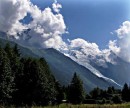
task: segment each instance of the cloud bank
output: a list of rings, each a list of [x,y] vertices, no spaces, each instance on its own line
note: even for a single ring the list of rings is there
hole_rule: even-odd
[[[52,9],[50,7],[45,8],[43,11],[41,10],[35,5],[30,2],[30,0],[0,0],[0,31],[8,33],[8,35],[12,35],[15,38],[22,41],[26,40],[28,42],[28,46],[29,44],[35,46],[35,45],[40,46],[44,48],[48,48],[53,47],[57,49],[60,49],[61,47],[65,47],[65,44],[62,39],[62,33],[63,35],[66,31],[66,27],[63,16],[58,12],[60,12],[60,8],[63,6],[56,1],[52,4]],[[29,13],[32,18],[32,21],[28,24],[24,24],[19,21],[22,20],[26,17],[28,13]],[[28,30],[28,35],[24,34],[25,32],[26,34]],[[54,13],[55,11],[55,15],[52,11],[53,8]]]
[[[16,33],[20,32],[24,29],[26,29],[26,26],[19,22],[19,20],[23,19],[27,14],[27,12],[31,9],[29,8],[30,2],[31,1],[23,0],[0,0],[0,29],[1,31],[9,33],[11,35],[16,35]]]
[[[58,13],[59,13],[61,8],[62,8],[62,5],[60,4],[55,0],[53,4],[52,5],[53,10]]]
[[[124,22],[123,22],[121,26],[120,25],[119,29],[115,30],[116,33],[118,37],[117,41],[116,39],[117,43],[116,41],[116,47],[117,45],[120,49],[120,53],[119,51],[118,56],[119,56],[125,60],[125,61],[130,62],[130,21],[126,21]]]
[[[69,50],[69,56],[67,53],[66,55],[70,57],[74,60],[85,66],[86,61],[88,63],[92,61],[93,62],[94,62],[100,66],[107,67],[107,64],[105,63],[109,63],[116,64],[115,57],[116,59],[116,55],[117,56],[128,62],[130,62],[130,21],[124,21],[121,26],[116,30],[115,31],[117,38],[116,40],[110,40],[108,44],[108,48],[106,49],[100,50],[97,44],[95,43],[91,43],[85,40],[81,39],[80,38],[76,39],[70,41]]]
[[[91,43],[87,41],[80,38],[76,38],[78,39],[71,40],[70,42],[69,49],[68,47],[69,51],[65,54],[74,60],[75,61],[81,64],[81,65],[86,66],[86,63],[93,62],[94,62],[98,65],[100,66],[107,67],[107,63],[106,65],[107,62],[114,64],[115,64],[114,58],[116,57],[112,55],[112,53],[113,55],[112,50],[115,50],[115,48],[117,53],[118,53],[120,49],[115,46],[115,45],[111,40],[109,43],[109,49],[100,50],[97,44],[95,43]]]
[[[108,48],[106,49],[100,50],[97,44],[95,43],[91,43],[83,39],[79,38],[72,40],[71,39],[68,43],[64,42],[62,36],[67,32],[66,29],[67,28],[65,23],[64,18],[60,12],[61,7],[63,6],[60,4],[55,0],[51,7],[48,7],[43,10],[42,10],[37,6],[33,4],[32,4],[30,0],[0,0],[0,31],[8,33],[9,37],[14,37],[16,41],[17,41],[30,46],[34,46],[38,48],[54,48],[60,51],[74,60],[83,65],[87,62],[88,63],[92,61],[96,63],[101,66],[107,67],[106,62],[109,62],[115,64],[114,57],[112,56],[112,52],[129,62],[130,62],[130,22],[128,21],[123,22],[123,23],[115,32],[117,35],[117,40],[110,40],[108,44]],[[29,23],[30,24],[25,24],[21,22],[29,13],[32,19]]]

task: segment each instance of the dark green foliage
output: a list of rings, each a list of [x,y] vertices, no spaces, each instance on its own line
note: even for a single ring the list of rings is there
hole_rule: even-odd
[[[57,95],[56,100],[57,98],[57,103],[62,103],[62,100],[66,99],[66,97],[65,88],[61,86],[59,82],[57,80],[56,85]]]
[[[44,59],[40,59],[40,60],[30,58],[26,59],[23,58],[21,61],[23,65],[23,71],[21,75],[19,75],[19,82],[17,82],[18,91],[16,92],[17,96],[16,100],[17,100],[18,103],[31,104],[36,103],[34,104],[43,105],[50,103],[48,102],[54,102],[52,101],[56,100],[56,95],[57,91],[56,91],[54,79],[49,72],[50,71],[45,69],[49,69],[47,64],[42,64],[47,62],[44,61]]]
[[[74,73],[74,75],[72,79],[71,84],[69,86],[69,98],[68,96],[69,102],[76,104],[82,103],[84,101],[85,97],[85,93],[83,87],[83,83],[79,77],[79,75],[78,77],[76,73]]]
[[[112,99],[113,103],[117,104],[122,103],[122,100],[120,95],[115,95]]]
[[[89,92],[94,88],[98,86],[99,87],[104,89],[108,87],[109,86],[113,86],[117,87],[116,84],[112,83],[111,83],[108,81],[103,80],[103,79],[96,76],[92,73],[91,72],[91,71],[75,62],[71,59],[58,51],[52,48],[46,49],[41,49],[35,48],[31,46],[27,47],[19,45],[18,44],[18,49],[20,49],[21,58],[22,57],[36,57],[34,58],[44,57],[47,62],[48,63],[51,70],[56,79],[57,80],[63,85],[67,86],[69,83],[72,77],[72,74],[75,72],[80,75],[80,77],[84,83],[84,88]],[[0,44],[3,48],[7,42],[10,42],[10,46],[14,48],[15,42],[8,41],[3,39],[0,39]]]
[[[12,98],[12,94],[14,90],[14,76],[13,76],[11,68],[9,58],[8,60],[7,54],[1,47],[0,49],[0,103],[6,103],[10,102]]]
[[[20,55],[20,49],[19,49],[17,44],[16,43],[13,49],[14,53],[17,57],[20,57],[21,53]]]
[[[108,87],[107,93],[109,94],[113,94],[114,92],[114,88],[112,87]]]
[[[128,83],[125,83],[123,88],[122,91],[122,99],[126,101],[130,101],[130,90],[127,84]]]
[[[40,105],[46,105],[51,102],[51,103],[55,102],[58,94],[56,87],[56,82],[54,77],[51,73],[49,67],[47,63],[43,58],[39,59],[27,58],[22,58],[20,57],[20,53],[18,48],[16,44],[13,48],[11,48],[9,43],[7,44],[6,44],[5,48],[0,48],[0,102],[2,103],[6,103],[13,102],[13,104],[18,104],[16,105],[25,104],[31,105],[35,103],[35,104]]]
[[[12,46],[11,47],[9,43],[3,48],[0,47],[0,104],[4,104],[25,105],[33,105],[31,104],[40,105],[45,105],[57,103],[62,103],[62,100],[66,100],[71,103],[75,104],[84,103],[94,104],[117,103],[121,103],[124,101],[128,102],[129,100],[130,102],[130,89],[129,87],[126,83],[121,91],[120,89],[116,89],[113,87],[108,87],[108,89],[107,90],[103,90],[99,88],[98,87],[93,89],[90,93],[85,96],[85,93],[83,87],[83,83],[79,77],[75,72],[74,75],[69,86],[65,87],[61,85],[60,84],[54,77],[51,73],[50,69],[47,62],[46,62],[44,58],[39,58],[41,59],[35,58],[28,58],[30,57],[25,58],[21,57],[21,54],[19,49],[17,45]]]
[[[14,75],[15,75],[15,72],[16,74],[19,70],[20,66],[19,67],[20,63],[20,58],[19,49],[18,49],[16,44],[12,49],[9,43],[7,43],[4,49],[7,54],[7,56],[9,59],[11,68]]]
[[[94,88],[90,93],[90,95],[87,95],[86,98],[86,103],[90,101],[87,100],[95,100],[95,103],[100,104],[110,104],[115,103],[116,104],[124,102],[122,100],[121,94],[121,90],[116,89],[113,87],[108,87],[108,89],[107,90],[103,90],[97,87],[98,88]],[[129,95],[128,93],[127,95]]]
[[[101,103],[104,104],[106,103],[106,99],[104,98],[103,98]]]
[[[94,88],[90,93],[91,97],[94,99],[95,99],[99,98],[101,93],[101,88],[100,90],[97,86],[97,88]]]

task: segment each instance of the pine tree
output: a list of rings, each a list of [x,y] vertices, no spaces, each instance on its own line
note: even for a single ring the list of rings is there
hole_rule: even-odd
[[[83,83],[79,77],[79,75],[78,77],[76,73],[74,73],[74,75],[72,79],[71,83],[69,87],[69,97],[68,97],[70,102],[76,104],[82,103],[84,101],[85,97],[85,93],[83,87]]]
[[[107,92],[107,93],[112,95],[114,92],[114,88],[112,87],[108,87]]]
[[[10,43],[7,43],[4,49],[4,50],[6,53],[9,59],[11,59],[13,56],[13,51],[10,45]]]
[[[57,96],[56,98],[58,103],[59,103],[63,102],[61,101],[65,99],[65,92],[62,90],[64,89],[57,80],[56,84]]]
[[[115,104],[119,104],[122,103],[122,100],[120,95],[114,95],[112,99],[112,100]]]
[[[3,49],[0,48],[0,102],[3,103],[7,103],[11,101],[13,92],[14,90],[14,78],[11,71],[10,62],[8,58],[6,53],[5,53]]]
[[[125,83],[123,88],[122,91],[122,99],[125,101],[129,101],[130,100],[129,93],[129,88],[127,84],[128,83]]]
[[[42,96],[45,96],[41,98],[46,101],[45,102],[44,104],[50,102],[54,103],[52,102],[56,101],[57,92],[56,87],[56,81],[53,75],[52,75],[48,65],[44,58],[40,58],[42,59],[39,59],[39,64],[41,71],[38,72],[40,72],[42,77],[39,78],[41,82],[40,83],[42,84],[40,84],[42,88],[44,95]]]
[[[26,59],[22,58],[21,61],[23,65],[23,72],[18,77],[19,81],[17,83],[18,91],[16,93],[16,103],[20,104],[21,103],[28,104],[32,105],[30,104],[34,103],[38,105],[46,105],[50,102],[54,101],[56,98],[56,93],[55,84],[54,80],[52,80],[51,76],[50,76],[48,68],[46,64],[42,64],[46,61],[42,61],[41,60],[29,58]],[[40,62],[44,62],[42,63]]]
[[[20,62],[20,53],[16,43],[14,47],[15,48],[11,48],[10,44],[8,43],[7,43],[4,49],[7,54],[8,58],[9,58],[12,71],[14,75],[18,72],[20,67],[19,68]]]
[[[91,97],[96,100],[96,99],[100,97],[101,92],[101,88],[100,90],[97,86],[97,88],[94,88],[90,93]]]
[[[33,73],[35,67],[32,68],[32,65],[33,59],[29,58],[25,59],[27,58],[22,58],[21,61],[22,66],[21,71],[20,73],[16,75],[16,80],[15,80],[17,91],[15,93],[15,98],[14,96],[15,100],[14,98],[16,104],[22,104],[20,103],[27,104],[31,104],[33,99],[32,98],[33,95],[32,94],[33,89],[35,88],[35,84],[36,82],[34,78],[35,77],[37,76]]]
[[[19,57],[20,57],[21,54],[19,48],[18,50],[18,45],[16,43],[14,47],[13,46],[13,51],[16,56]]]

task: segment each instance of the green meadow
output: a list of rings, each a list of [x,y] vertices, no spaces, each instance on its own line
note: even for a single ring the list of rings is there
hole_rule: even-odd
[[[105,104],[101,105],[97,104],[84,104],[78,105],[66,104],[62,104],[54,106],[38,107],[34,106],[31,108],[130,108],[130,103],[126,103],[122,104]]]

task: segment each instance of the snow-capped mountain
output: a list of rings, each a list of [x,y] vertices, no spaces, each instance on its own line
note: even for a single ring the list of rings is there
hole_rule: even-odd
[[[50,49],[39,49],[32,47],[27,47],[19,45],[20,51],[21,49],[21,53],[23,56],[38,57],[44,57],[48,63],[52,72],[55,76],[58,81],[64,85],[70,84],[69,83],[75,71],[80,76],[84,84],[85,89],[88,91],[89,91],[98,86],[99,87],[103,89],[105,89],[110,86],[115,86],[116,88],[120,88],[120,85],[116,83],[108,78],[104,77],[99,77],[99,72],[90,65],[88,65],[88,68],[81,65],[77,63],[73,60],[70,58],[66,56],[60,52],[52,48]],[[0,45],[3,46],[8,42],[10,42],[4,39],[0,39]],[[10,41],[11,45],[13,45],[16,43]]]
[[[105,80],[110,82],[113,83],[114,83],[121,87],[121,85],[112,79],[103,75],[103,74],[89,63],[90,60],[91,60],[92,63],[92,59],[86,60],[88,59],[84,58],[85,59],[81,58],[80,60],[78,56],[77,58],[75,53],[68,52],[70,53],[66,54],[66,56],[70,57],[70,58],[79,64],[90,70],[91,72],[100,78],[106,79]],[[96,59],[95,61],[97,61]],[[93,62],[94,62],[94,61],[93,60]],[[95,63],[96,65],[96,62]],[[97,63],[97,65],[98,65],[98,64]]]

